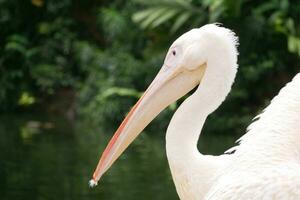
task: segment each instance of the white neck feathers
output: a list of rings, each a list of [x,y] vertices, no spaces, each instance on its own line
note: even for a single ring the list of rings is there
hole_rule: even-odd
[[[201,45],[205,45],[207,50],[206,57],[206,70],[199,86],[195,92],[183,102],[174,115],[169,125],[166,136],[166,142],[167,156],[177,191],[182,199],[194,199],[191,193],[199,195],[203,194],[209,189],[211,180],[218,164],[216,160],[210,156],[204,156],[199,153],[197,148],[197,144],[203,124],[210,113],[217,109],[226,97],[230,90],[237,70],[237,62],[236,39],[233,34],[227,29],[221,29],[224,33],[220,33],[219,26],[216,33],[208,29],[203,33],[207,40]],[[189,187],[190,193],[185,193],[183,187]],[[183,186],[179,184],[190,182]],[[211,27],[213,30],[216,26]]]

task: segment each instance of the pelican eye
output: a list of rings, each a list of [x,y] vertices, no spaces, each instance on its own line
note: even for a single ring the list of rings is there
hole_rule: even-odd
[[[177,46],[173,46],[175,47],[171,47],[167,54],[166,58],[165,59],[164,64],[167,66],[173,66],[173,67],[177,66],[180,61],[181,57],[182,59],[181,53],[182,55],[181,51],[182,52],[181,48]]]

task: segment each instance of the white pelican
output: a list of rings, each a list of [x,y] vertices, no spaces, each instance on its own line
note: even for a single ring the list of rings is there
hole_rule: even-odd
[[[167,106],[181,97],[197,86],[197,90],[182,103],[173,116],[166,133],[166,151],[173,179],[180,199],[187,200],[198,200],[202,199],[219,200],[278,199],[282,200],[293,199],[300,199],[300,73],[288,84],[284,87],[267,108],[256,119],[249,127],[247,133],[239,141],[238,146],[233,147],[234,153],[217,156],[203,155],[197,150],[197,142],[203,125],[208,115],[218,108],[229,93],[237,71],[237,39],[231,30],[210,23],[198,29],[194,29],[182,35],[171,45],[161,69],[156,77],[144,94],[128,114],[105,149],[90,182],[91,186],[97,185],[100,178],[127,147],[150,122],[156,116]]]

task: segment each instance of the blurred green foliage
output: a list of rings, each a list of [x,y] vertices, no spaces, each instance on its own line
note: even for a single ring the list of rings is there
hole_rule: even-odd
[[[15,111],[25,106],[35,107],[42,105],[46,109],[48,96],[55,98],[59,92],[66,89],[73,91],[76,95],[76,109],[78,113],[98,125],[116,126],[121,120],[154,77],[161,65],[168,47],[175,38],[192,28],[199,27],[207,23],[220,22],[225,26],[234,30],[240,38],[239,72],[232,92],[224,105],[216,112],[212,116],[206,126],[207,131],[219,133],[243,133],[251,118],[263,108],[285,83],[289,81],[299,71],[300,55],[300,1],[278,0],[255,1],[243,0],[163,0],[101,1],[91,0],[87,1],[71,0],[52,1],[38,0],[25,1],[7,0],[0,0],[0,111],[7,112]],[[164,127],[168,122],[176,104],[165,111],[154,124]]]

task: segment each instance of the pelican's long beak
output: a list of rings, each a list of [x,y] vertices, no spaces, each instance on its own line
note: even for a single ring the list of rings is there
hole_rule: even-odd
[[[101,157],[96,169],[90,182],[90,186],[95,186],[101,177],[128,146],[142,131],[163,109],[187,93],[200,83],[200,82],[205,70],[205,65],[200,66],[196,69],[191,71],[187,70],[182,67],[173,67],[164,65],[148,88],[143,95],[133,107],[121,124],[108,144]]]

